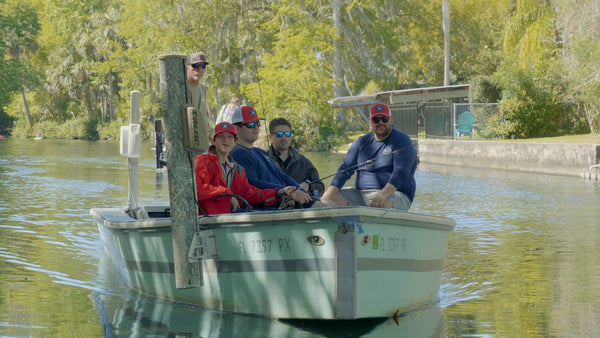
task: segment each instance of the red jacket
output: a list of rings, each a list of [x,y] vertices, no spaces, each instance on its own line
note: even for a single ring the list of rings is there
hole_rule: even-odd
[[[245,199],[252,205],[263,203],[269,200],[265,205],[272,205],[280,200],[275,198],[278,189],[260,189],[254,186],[249,183],[245,174],[244,168],[234,161],[232,187],[228,190],[217,155],[209,152],[210,153],[198,155],[195,160],[195,166],[197,197],[200,208],[207,214],[218,214],[231,213],[231,196],[224,196],[216,197],[220,194],[226,193],[239,195]],[[244,204],[240,200],[240,207],[245,208]]]

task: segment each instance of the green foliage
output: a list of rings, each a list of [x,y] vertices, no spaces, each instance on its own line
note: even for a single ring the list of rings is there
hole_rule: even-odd
[[[9,104],[12,94],[24,88],[34,88],[38,83],[37,72],[31,64],[29,60],[25,58],[26,53],[34,52],[37,46],[35,38],[40,28],[40,24],[38,20],[37,12],[29,5],[20,1],[2,1],[0,4],[0,114],[4,114],[4,107]]]
[[[28,135],[35,131],[23,125],[25,108],[18,91],[24,88],[32,122],[49,130],[54,137],[93,139],[115,139],[128,118],[130,92],[138,89],[142,94],[141,117],[144,127],[161,116],[157,55],[204,51],[211,62],[203,81],[209,89],[208,106],[213,116],[234,95],[254,106],[267,119],[282,115],[292,120],[301,147],[323,149],[343,143],[345,127],[337,125],[327,101],[333,97],[333,41],[340,41],[344,91],[350,95],[420,86],[437,86],[443,83],[444,42],[441,21],[441,1],[340,0],[340,28],[333,26],[331,1],[327,0],[179,1],[148,0],[143,2],[113,0],[3,0],[0,4],[0,126],[11,125],[4,122],[2,111],[16,121],[14,127],[18,134]],[[498,102],[501,87],[511,120],[501,124],[491,121],[478,133],[492,135],[534,135],[576,131],[585,125],[579,112],[587,113],[588,128],[600,128],[600,70],[600,27],[594,19],[594,0],[583,0],[575,7],[573,0],[543,1],[532,0],[466,1],[450,0],[451,26],[451,83],[471,83],[471,101]],[[563,101],[582,102],[577,111],[560,106]],[[68,131],[56,129],[46,122],[64,123]],[[151,138],[152,127],[142,129]],[[97,136],[91,129],[96,124]]]
[[[25,118],[21,118],[23,119],[16,119],[11,130],[11,134],[13,137],[20,138],[25,138],[33,136],[32,131],[28,123]]]
[[[555,35],[555,20],[556,14],[547,3],[540,3],[536,1],[520,0],[517,4],[516,10],[509,20],[504,44],[505,58],[500,71],[497,75],[504,89],[502,104],[503,117],[508,121],[502,124],[500,130],[506,136],[513,136],[521,138],[542,137],[555,136],[573,132],[574,128],[572,114],[562,103],[565,99],[565,81],[562,75],[564,63],[559,57],[560,46]]]
[[[569,124],[568,117],[560,101],[556,88],[545,87],[541,87],[532,79],[523,74],[523,77],[517,78],[519,91],[514,93],[510,97],[503,100],[501,109],[503,117],[510,122],[503,125],[504,130],[508,133],[504,136],[514,135],[520,138],[545,137],[556,136],[571,132],[572,128]]]
[[[499,102],[502,96],[502,90],[499,83],[497,79],[492,76],[480,75],[472,78],[470,82],[469,98],[470,102],[479,103],[494,103]]]
[[[570,56],[566,65],[565,77],[569,84],[567,92],[568,99],[581,103],[580,108],[586,116],[587,128],[587,132],[600,132],[600,126],[600,85],[600,39],[580,34],[576,34],[571,38],[568,52]]]
[[[296,117],[291,119],[297,134],[302,138],[307,135],[329,137],[329,134],[321,135],[320,128],[328,128],[333,118],[326,101],[330,98],[333,86],[331,64],[326,60],[330,59],[333,34],[330,26],[328,13],[318,11],[322,1],[307,1],[304,6],[297,6],[294,1],[283,1],[275,7],[277,14],[271,20],[264,23],[265,29],[280,27],[271,51],[264,55],[264,64],[258,71],[259,82],[240,86],[241,92],[258,111],[260,115],[270,120],[276,117]]]
[[[99,134],[97,129],[98,121],[99,120],[94,119],[90,120],[90,119],[85,120],[83,136],[82,138],[85,140],[92,141],[97,141],[99,138]]]
[[[98,127],[99,138],[103,140],[119,140],[120,136],[120,127],[123,125],[120,121],[112,121],[104,122],[99,124]]]
[[[11,117],[7,113],[0,109],[0,135],[10,135],[14,124],[15,118]]]

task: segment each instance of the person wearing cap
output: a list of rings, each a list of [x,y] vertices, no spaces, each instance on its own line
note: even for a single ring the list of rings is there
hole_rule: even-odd
[[[209,215],[237,212],[242,211],[238,198],[230,194],[239,195],[251,205],[277,206],[281,196],[291,193],[296,188],[291,186],[283,188],[261,189],[255,187],[249,183],[243,167],[233,160],[230,154],[236,143],[237,134],[234,126],[226,121],[216,125],[214,130],[213,143],[210,147],[208,152],[197,156],[195,160],[196,189],[200,212]]]
[[[301,154],[291,145],[293,134],[291,122],[285,118],[279,117],[270,121],[269,126],[269,139],[271,144],[267,152],[271,158],[281,169],[286,174],[294,179],[305,190],[312,196],[321,196],[324,192],[324,185],[320,180],[318,171],[313,164],[308,158]]]
[[[324,195],[322,199],[330,199],[340,206],[357,205],[384,208],[393,208],[401,210],[408,210],[414,198],[416,188],[415,173],[418,161],[415,149],[409,136],[393,127],[393,118],[387,105],[383,104],[377,104],[372,107],[369,119],[371,132],[361,136],[352,144],[330,185]],[[351,178],[355,171],[357,172],[354,188],[342,188],[347,181]]]
[[[207,100],[207,88],[199,81],[204,77],[208,64],[205,54],[201,52],[195,52],[189,55],[187,63],[187,73],[188,87],[187,85],[188,103],[198,110],[196,116],[198,121],[204,121],[205,126],[209,139],[212,132],[208,111]]]
[[[231,122],[231,118],[233,114],[233,113],[239,106],[239,99],[236,97],[232,97],[229,104],[223,105],[217,117],[216,122],[216,123],[225,122]]]
[[[253,146],[254,142],[258,139],[261,122],[264,118],[259,117],[254,108],[250,106],[240,106],[234,112],[231,122],[235,125],[238,136],[237,144],[231,154],[236,161],[245,168],[248,179],[251,184],[261,189],[276,188],[282,188],[288,186],[294,186],[296,189],[291,196],[296,203],[296,207],[301,208],[322,207],[330,205],[323,201],[319,201],[318,197],[312,197],[292,178],[285,174],[269,156],[265,150]]]

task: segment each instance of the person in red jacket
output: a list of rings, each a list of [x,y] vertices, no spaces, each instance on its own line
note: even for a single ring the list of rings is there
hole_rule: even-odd
[[[216,124],[213,139],[213,143],[206,154],[199,154],[195,160],[195,167],[197,198],[201,212],[210,215],[237,212],[240,207],[240,200],[231,194],[239,195],[251,205],[260,205],[269,206],[274,205],[280,201],[280,196],[291,194],[296,188],[291,186],[279,189],[260,189],[250,184],[245,174],[245,170],[229,156],[236,144],[237,133],[234,126],[226,121]]]

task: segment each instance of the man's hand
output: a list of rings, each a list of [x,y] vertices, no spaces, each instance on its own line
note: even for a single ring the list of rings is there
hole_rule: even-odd
[[[291,194],[292,198],[298,203],[303,204],[310,202],[312,200],[309,194],[301,190],[297,190]]]
[[[378,193],[373,199],[371,202],[370,206],[372,207],[383,208],[391,208],[392,206],[385,196],[380,193]]]
[[[285,195],[292,196],[292,194],[296,191],[296,187],[292,186],[287,186],[287,187],[279,189],[277,192],[279,196]]]

